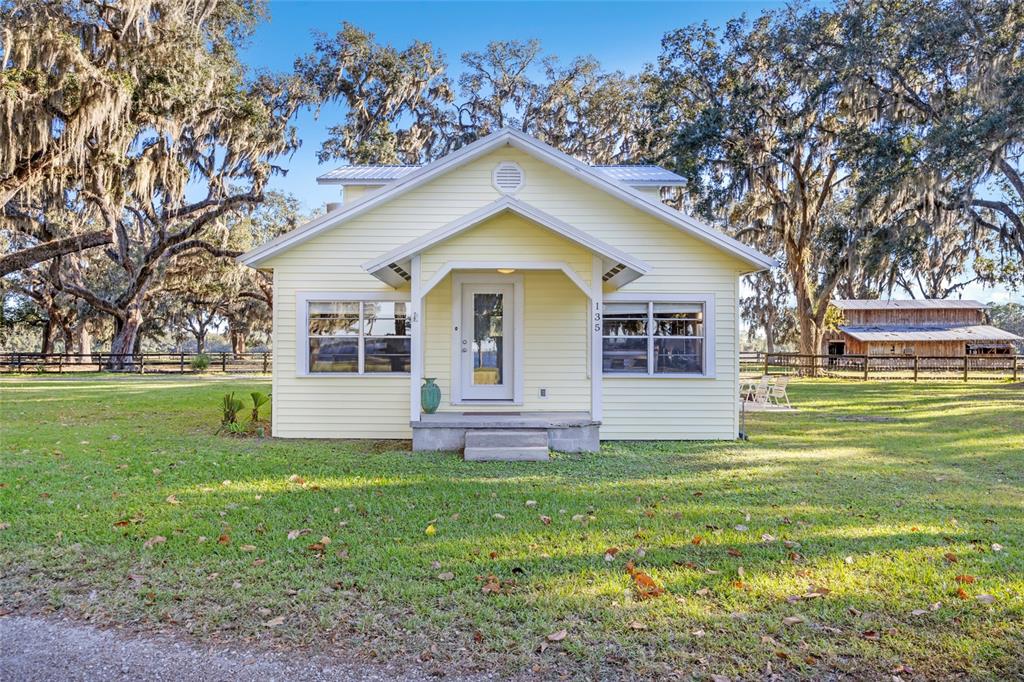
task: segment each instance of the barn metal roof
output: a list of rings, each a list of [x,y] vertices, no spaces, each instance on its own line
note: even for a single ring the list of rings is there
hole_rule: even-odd
[[[421,167],[413,165],[363,165],[339,167],[316,178],[319,184],[358,185],[383,185],[402,178]],[[686,184],[684,178],[666,169],[651,165],[601,165],[590,166],[610,178],[634,187],[682,186]]]
[[[866,342],[883,341],[1013,341],[1022,340],[1019,336],[989,325],[958,326],[928,325],[847,325],[838,327],[840,330],[856,340]]]
[[[891,299],[887,300],[875,299],[838,299],[832,301],[832,305],[843,310],[892,310],[915,309],[985,309],[989,307],[985,304],[974,300],[953,300],[939,299],[905,300]]]

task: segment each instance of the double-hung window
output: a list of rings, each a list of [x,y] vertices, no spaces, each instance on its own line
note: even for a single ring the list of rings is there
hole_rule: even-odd
[[[411,363],[411,327],[408,315],[408,303],[401,301],[331,301],[311,300],[307,302],[308,346],[308,370],[310,374],[322,373],[361,374],[384,373],[409,373]]]
[[[603,372],[610,375],[619,374],[664,375],[702,375],[706,373],[705,360],[705,307],[704,303],[648,301],[644,302],[608,302],[603,305]]]

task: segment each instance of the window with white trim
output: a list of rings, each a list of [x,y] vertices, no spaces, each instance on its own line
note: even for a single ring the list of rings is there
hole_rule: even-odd
[[[603,350],[602,365],[604,374],[636,374],[649,375],[672,374],[701,375],[705,372],[704,354],[705,332],[703,304],[686,302],[606,302],[603,311]]]
[[[363,374],[386,373],[409,373],[411,365],[411,326],[408,314],[408,303],[401,301],[332,301],[312,300],[307,302],[308,338],[308,373],[340,373]]]

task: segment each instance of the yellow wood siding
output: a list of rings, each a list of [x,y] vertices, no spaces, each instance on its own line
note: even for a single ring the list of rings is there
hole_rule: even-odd
[[[525,182],[516,197],[649,263],[653,271],[620,290],[639,293],[714,294],[716,305],[716,379],[604,378],[602,439],[733,438],[737,430],[737,279],[744,263],[518,150],[507,148],[494,151],[275,257],[265,264],[275,271],[274,360],[275,436],[293,437],[409,438],[409,378],[400,376],[296,377],[296,293],[304,291],[393,291],[363,270],[361,264],[487,204],[501,196],[491,185],[491,171],[500,160],[515,160],[524,170]],[[562,273],[525,272],[525,298],[524,410],[588,409],[589,391],[586,375],[587,310],[585,297]],[[499,216],[424,254],[424,280],[439,266],[435,258],[444,250],[462,260],[536,260],[540,249],[546,261],[555,259],[545,247],[558,246],[558,259],[570,262],[589,281],[589,266],[583,262],[582,249],[517,217]],[[449,399],[451,292],[448,278],[425,299],[425,375],[439,377],[446,405]],[[540,386],[551,388],[551,398],[537,398]],[[519,241],[512,239],[515,231],[523,231]]]

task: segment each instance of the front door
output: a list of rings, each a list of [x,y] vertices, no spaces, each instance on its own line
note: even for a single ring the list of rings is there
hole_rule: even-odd
[[[513,401],[515,371],[513,345],[515,337],[514,328],[514,288],[513,284],[481,283],[463,283],[462,288],[462,319],[460,345],[461,389],[463,400],[486,400]]]

